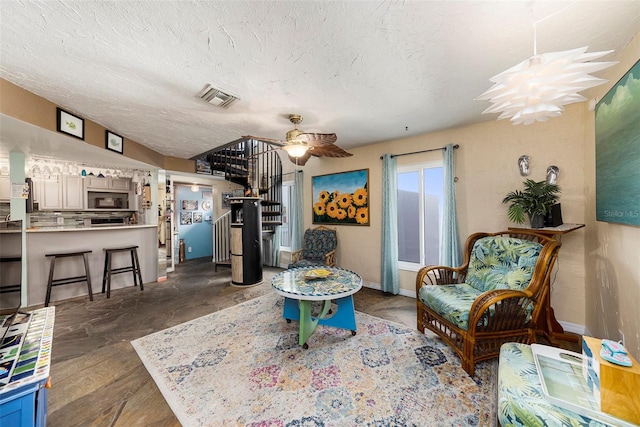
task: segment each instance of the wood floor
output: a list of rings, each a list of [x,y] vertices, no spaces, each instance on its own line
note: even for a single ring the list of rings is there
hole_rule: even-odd
[[[183,262],[164,282],[144,284],[144,291],[132,287],[112,291],[110,300],[100,293],[94,295],[93,303],[84,297],[54,303],[56,310],[51,373],[51,385],[48,398],[48,427],[99,426],[181,426],[132,347],[130,341],[149,334],[205,315],[271,292],[270,280],[280,269],[265,268],[263,285],[241,288],[230,286],[230,270],[221,267],[216,274],[212,263],[199,260]],[[385,294],[379,291],[364,288],[354,296],[356,310],[416,328],[415,299]]]

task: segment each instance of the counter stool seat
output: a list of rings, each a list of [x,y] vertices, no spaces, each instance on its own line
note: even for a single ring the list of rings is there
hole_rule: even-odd
[[[133,272],[134,286],[140,285],[140,290],[144,290],[137,250],[138,246],[137,245],[131,246],[115,248],[104,248],[105,258],[102,286],[102,294],[106,289],[107,298],[110,298],[111,276],[114,274],[129,272]],[[113,254],[120,252],[129,252],[131,260],[131,264],[126,266],[116,268],[112,268]]]
[[[93,301],[92,287],[91,282],[90,272],[87,254],[92,253],[92,250],[84,250],[82,251],[45,254],[45,257],[51,257],[50,265],[50,269],[48,281],[47,290],[45,301],[45,307],[48,307],[50,302],[52,287],[86,281],[90,300]],[[82,256],[84,263],[85,274],[80,276],[59,278],[54,280],[54,272],[57,258],[76,257]]]

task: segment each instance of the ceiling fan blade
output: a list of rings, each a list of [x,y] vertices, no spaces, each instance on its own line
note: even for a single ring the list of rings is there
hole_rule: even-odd
[[[337,137],[335,133],[328,134],[314,133],[300,133],[297,137],[297,139],[305,142],[311,146],[317,146],[322,145],[333,144],[337,141]]]
[[[310,154],[319,157],[333,157],[335,158],[348,157],[354,154],[347,152],[341,148],[333,144],[328,144],[326,145],[315,145],[313,149],[309,151]]]
[[[283,146],[287,144],[285,141],[267,138],[247,135],[242,138],[265,142],[266,143],[275,145],[279,146]]]

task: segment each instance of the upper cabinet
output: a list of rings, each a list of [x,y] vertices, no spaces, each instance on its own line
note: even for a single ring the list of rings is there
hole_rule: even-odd
[[[131,178],[126,178],[106,177],[102,178],[92,177],[85,177],[84,205],[86,210],[98,210],[102,211],[109,210],[115,211],[119,210],[130,211],[137,210],[136,198],[131,190],[132,186],[132,182]]]
[[[63,176],[62,197],[62,201],[63,209],[67,209],[80,210],[84,209],[84,203],[83,180],[81,176],[67,176]]]
[[[131,187],[131,178],[100,177],[85,177],[86,182],[85,187],[92,190],[110,190],[125,191],[129,191]]]
[[[110,188],[114,190],[130,191],[131,187],[131,181],[133,181],[129,178],[111,178],[110,181]]]
[[[10,180],[9,176],[4,176],[0,177],[0,201],[8,201],[10,198],[11,189]]]
[[[98,209],[103,210],[132,210],[129,202],[130,196],[131,178],[108,178],[86,177],[74,175],[56,175],[46,179],[34,180],[34,201],[38,202],[39,210],[43,211],[52,210],[73,210],[77,211]],[[114,201],[110,206],[109,201]]]
[[[39,210],[62,210],[63,206],[62,199],[63,187],[62,178],[59,176],[54,176],[49,179],[33,180],[34,188],[34,201],[37,201],[39,206]]]

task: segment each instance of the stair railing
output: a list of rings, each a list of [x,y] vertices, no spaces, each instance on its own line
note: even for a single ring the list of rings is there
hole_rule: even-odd
[[[229,211],[219,217],[213,224],[213,261],[215,265],[215,272],[217,270],[218,265],[230,267],[231,261],[231,212]]]

